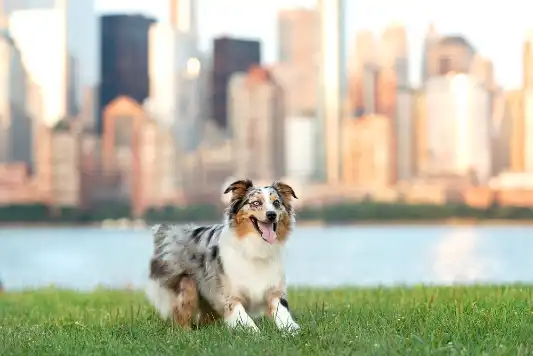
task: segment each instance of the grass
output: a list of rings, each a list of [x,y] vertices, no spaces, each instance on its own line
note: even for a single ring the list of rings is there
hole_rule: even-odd
[[[199,330],[185,332],[158,318],[140,292],[98,290],[91,293],[80,293],[50,289],[0,294],[0,354],[5,355],[252,355],[494,355],[528,355],[533,353],[533,286],[471,287],[434,287],[319,290],[309,289],[292,290],[289,299],[296,319],[302,327],[302,333],[294,338],[282,336],[269,321],[263,320],[258,324],[262,332],[254,336],[241,331],[231,331],[219,324]]]

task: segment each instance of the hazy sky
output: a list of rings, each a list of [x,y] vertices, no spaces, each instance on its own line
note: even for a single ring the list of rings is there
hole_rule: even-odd
[[[435,22],[438,31],[445,34],[464,34],[481,54],[494,60],[496,79],[507,88],[520,86],[522,69],[522,43],[528,29],[533,28],[533,20],[528,2],[521,0],[494,0],[490,1],[466,0],[346,0],[346,33],[350,52],[356,30],[371,29],[377,33],[389,23],[394,21],[404,23],[408,29],[411,64],[411,77],[414,84],[418,83],[420,69],[421,43],[429,21]],[[282,6],[314,6],[315,0],[199,0],[199,26],[202,38],[202,48],[210,48],[210,39],[214,36],[225,34],[262,40],[263,56],[266,63],[276,61],[276,10]],[[152,15],[160,19],[166,16],[167,0],[96,0],[97,9],[101,12],[141,12]]]

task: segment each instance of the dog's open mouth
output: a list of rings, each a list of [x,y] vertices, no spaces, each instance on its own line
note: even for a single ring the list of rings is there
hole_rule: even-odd
[[[277,227],[277,223],[273,222],[263,222],[252,216],[251,215],[250,219],[253,225],[257,231],[266,242],[271,243],[271,244],[275,242],[277,237],[276,233]]]

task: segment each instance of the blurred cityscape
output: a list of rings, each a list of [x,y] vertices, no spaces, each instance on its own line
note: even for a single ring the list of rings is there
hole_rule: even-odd
[[[366,200],[420,204],[460,203],[482,208],[492,205],[533,207],[533,34],[523,34],[523,87],[505,91],[495,80],[492,60],[481,55],[464,36],[441,34],[429,23],[424,44],[422,69],[410,67],[407,29],[397,22],[383,29],[379,37],[368,31],[357,32],[355,42],[345,48],[343,0],[319,0],[316,9],[303,8],[279,9],[277,21],[279,53],[276,64],[263,63],[261,41],[223,36],[213,39],[212,54],[199,50],[196,0],[168,0],[168,18],[161,20],[138,14],[96,15],[93,0],[2,0],[0,10],[0,206],[43,204],[52,208],[94,209],[115,204],[127,205],[134,216],[143,216],[149,209],[220,202],[223,189],[232,179],[247,177],[259,183],[282,179],[296,187],[302,205],[317,205]],[[409,78],[412,70],[421,72],[421,84],[414,88]]]

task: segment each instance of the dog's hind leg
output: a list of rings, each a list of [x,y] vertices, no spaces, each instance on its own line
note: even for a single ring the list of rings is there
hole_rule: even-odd
[[[188,276],[184,275],[179,279],[176,290],[176,296],[173,308],[173,319],[176,324],[181,326],[186,329],[190,329],[193,323],[195,315],[198,313],[198,292],[196,286],[196,282]]]
[[[158,279],[150,278],[146,287],[146,295],[149,301],[164,319],[170,318],[177,324],[189,329],[192,325],[193,319],[198,310],[198,299],[196,285],[195,281],[187,275],[180,275],[164,281]]]

